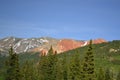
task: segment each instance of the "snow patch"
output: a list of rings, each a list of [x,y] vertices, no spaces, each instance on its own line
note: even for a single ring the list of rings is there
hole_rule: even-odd
[[[15,38],[13,38],[13,41],[15,41]]]
[[[62,41],[61,39],[60,42]]]
[[[85,43],[81,46],[86,46],[88,43],[86,40]]]
[[[29,46],[27,46],[24,51],[25,53],[29,48]]]
[[[86,41],[84,44],[84,46],[86,46],[88,42]]]
[[[50,42],[48,40],[44,39],[39,39],[43,42]]]
[[[28,39],[23,39],[23,41],[26,40]]]
[[[9,44],[9,46],[12,46],[12,44]]]
[[[30,42],[28,41],[23,41],[24,44],[28,44]]]
[[[39,40],[37,40],[37,42],[42,42]]]
[[[36,39],[31,39],[34,40]]]
[[[9,38],[8,38],[3,41],[8,41]]]
[[[19,42],[14,45],[14,49],[15,49],[20,46],[21,42],[20,40]]]

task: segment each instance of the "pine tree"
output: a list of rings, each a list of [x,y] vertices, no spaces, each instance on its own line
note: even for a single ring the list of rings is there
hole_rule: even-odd
[[[39,64],[39,71],[41,75],[39,76],[41,76],[41,80],[56,80],[56,72],[57,74],[56,68],[57,70],[56,66],[57,62],[57,58],[56,54],[54,54],[52,46],[51,46],[50,50],[49,50],[47,55],[45,56],[41,56],[41,58]]]
[[[80,80],[81,76],[81,66],[80,62],[79,53],[78,51],[75,51],[74,55],[72,57],[71,62],[70,60],[69,70],[70,68],[69,73],[69,80]]]
[[[48,80],[46,79],[47,77],[47,73],[48,61],[47,56],[40,56],[40,59],[38,67],[38,71],[40,78],[40,80]]]
[[[90,42],[88,50],[86,53],[85,58],[84,56],[84,61],[82,67],[82,76],[83,80],[95,80],[95,76],[94,69],[95,68],[94,63],[94,55],[92,49],[93,49],[92,46],[92,40],[90,40]]]
[[[67,58],[69,57],[65,54],[67,53],[64,53],[64,57],[62,62],[63,68],[63,80],[68,80],[68,63],[69,65]]]
[[[56,71],[57,57],[55,52],[55,55],[52,47],[52,45],[50,49],[48,52],[48,69],[47,74],[48,80],[56,80]]]
[[[56,80],[69,80],[68,77],[68,65],[69,63],[67,61],[68,55],[66,59],[66,53],[64,53],[62,57],[59,57],[56,65],[57,69],[56,68],[57,72],[56,78],[57,76]]]
[[[6,80],[21,80],[20,72],[19,63],[18,55],[15,53],[14,52],[12,47],[11,46],[9,53],[9,58],[7,62],[6,63],[7,70],[6,71]]]
[[[57,70],[56,76],[56,80],[61,80],[59,79],[63,80],[63,69],[64,71],[63,67],[63,63],[62,65],[63,59],[59,58],[56,65],[56,72]]]
[[[21,70],[22,76],[22,80],[35,80],[35,71],[34,73],[35,69],[33,67],[33,62],[31,61],[25,61],[25,62],[22,67]]]

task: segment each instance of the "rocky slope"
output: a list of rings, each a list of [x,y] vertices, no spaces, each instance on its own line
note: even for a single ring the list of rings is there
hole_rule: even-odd
[[[58,40],[53,38],[46,37],[36,38],[31,38],[27,39],[21,38],[9,37],[5,37],[7,38],[0,39],[0,52],[3,53],[8,53],[8,51],[11,45],[13,47],[15,52],[17,53],[28,52],[33,50],[35,48],[40,47],[42,47],[40,46],[45,47],[43,46],[48,44],[51,45],[56,43],[57,41],[58,43]]]
[[[52,46],[54,50],[58,52],[58,53],[74,49],[80,47],[85,46],[89,44],[89,41],[74,40],[72,39],[58,39],[47,37],[35,38],[31,38],[27,39],[21,38],[9,37],[5,37],[7,38],[0,39],[0,53],[3,54],[8,53],[8,49],[9,51],[10,46],[13,46],[15,52],[17,53],[28,52],[32,52],[30,51],[35,52],[47,53],[48,49],[49,51],[50,46]],[[102,39],[97,39],[92,41],[94,42],[92,43],[96,44],[100,43],[107,42],[106,40]]]

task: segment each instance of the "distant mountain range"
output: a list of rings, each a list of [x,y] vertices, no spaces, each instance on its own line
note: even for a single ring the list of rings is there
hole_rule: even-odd
[[[26,39],[28,38],[23,38],[9,37],[5,37],[7,38],[0,39],[0,50],[1,54],[5,54],[3,55],[7,54],[10,47],[11,46],[13,47],[15,52],[19,54],[19,53],[28,52],[41,52],[43,55],[43,53],[47,53],[47,52],[51,46],[52,46],[55,51],[57,51],[57,53],[58,53],[74,49],[76,48],[85,46],[89,44],[89,39],[88,41],[82,40],[66,39],[57,39],[49,37],[32,38],[30,38]],[[108,42],[105,40],[100,38],[98,39],[93,40],[93,44],[97,44],[105,42]]]

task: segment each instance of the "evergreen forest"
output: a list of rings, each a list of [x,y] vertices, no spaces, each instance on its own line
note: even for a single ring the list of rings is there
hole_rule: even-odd
[[[47,55],[40,56],[40,53],[32,53],[34,52],[16,54],[13,49],[12,46],[9,51],[9,56],[6,56],[0,55],[0,80],[120,80],[120,42],[119,40],[115,40],[113,41],[100,44],[92,44],[92,40],[90,40],[90,44],[87,46],[81,47],[76,49],[61,53],[62,54],[57,54],[57,51],[54,51],[52,47],[51,45],[51,47],[47,54]]]

